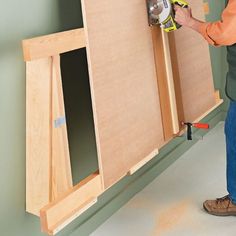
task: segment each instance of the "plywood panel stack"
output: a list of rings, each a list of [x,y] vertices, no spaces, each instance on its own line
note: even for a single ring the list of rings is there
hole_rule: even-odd
[[[82,182],[73,187],[68,143],[66,119],[64,104],[63,91],[61,77],[60,58],[60,54],[69,51],[85,47],[85,43],[83,29],[80,29],[36,38],[23,41],[24,57],[26,64],[26,82],[27,86],[26,103],[27,130],[26,141],[26,208],[27,212],[40,216],[41,219],[42,231],[51,234],[55,234],[75,218],[86,210],[96,202],[98,197],[102,191],[101,177],[98,172],[92,174]]]
[[[160,148],[169,141],[183,132],[182,122],[197,122],[223,102],[216,94],[214,90],[208,46],[198,34],[183,28],[173,33],[167,34],[158,27],[149,28],[145,1],[141,0],[119,1],[112,0],[108,1],[82,0],[84,24],[85,28],[40,37],[23,41],[24,55],[26,63],[27,89],[27,124],[26,183],[27,187],[26,202],[26,210],[33,214],[40,215],[43,232],[54,235],[95,203],[101,194],[127,174],[132,175],[158,154]],[[95,129],[98,154],[99,170],[89,176],[76,186],[72,186],[72,181],[63,94],[60,66],[60,54],[66,52],[86,47],[87,52]],[[203,18],[202,0],[192,1],[189,2],[195,10],[196,15]]]

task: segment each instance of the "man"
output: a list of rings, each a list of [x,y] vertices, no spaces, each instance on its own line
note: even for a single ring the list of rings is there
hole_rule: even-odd
[[[211,23],[202,22],[194,18],[190,8],[186,9],[177,6],[175,7],[176,13],[175,20],[181,25],[189,28],[201,34],[206,39],[209,44],[216,46],[227,46],[227,60],[229,65],[229,69],[226,80],[226,93],[230,100],[230,105],[225,124],[226,145],[227,157],[227,185],[228,195],[224,197],[213,200],[208,200],[203,203],[203,206],[206,211],[211,214],[221,216],[225,216],[236,215],[236,0],[228,0],[226,7],[222,14],[222,19],[219,21]]]

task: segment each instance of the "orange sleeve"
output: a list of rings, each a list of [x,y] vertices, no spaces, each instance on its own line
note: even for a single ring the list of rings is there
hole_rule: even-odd
[[[225,9],[222,14],[221,20],[216,22],[210,23],[202,23],[199,28],[199,31],[202,35],[211,45],[218,46],[231,45],[236,43],[236,0],[229,0],[227,7]]]

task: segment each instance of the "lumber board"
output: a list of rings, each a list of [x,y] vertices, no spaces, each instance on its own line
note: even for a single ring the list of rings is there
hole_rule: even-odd
[[[71,189],[66,193],[53,202],[41,209],[40,214],[41,223],[42,231],[49,234],[49,235],[53,235],[57,233],[61,230],[72,221],[81,214],[94,204],[96,203],[98,197],[102,192],[101,176],[96,172],[77,185]]]
[[[51,110],[51,70],[48,69],[51,68],[52,64],[51,58],[45,58],[26,63],[26,211],[39,216],[39,210],[50,201],[50,168],[51,146],[51,126],[50,122]]]
[[[159,148],[164,141],[159,98],[152,42],[152,37],[148,23],[147,17],[146,4],[144,0],[116,1],[106,1],[82,0],[82,6],[89,68],[92,99],[98,155],[100,173],[102,177],[104,188],[107,189],[126,175],[131,168],[141,161],[153,151]],[[114,12],[114,5],[116,9]]]
[[[173,133],[176,134],[179,132],[179,121],[177,109],[176,97],[175,90],[173,72],[172,68],[171,55],[170,57],[169,39],[168,35],[163,29],[162,31],[162,35],[164,47],[164,57],[167,75],[167,83],[168,87],[170,104],[171,114],[172,121]]]
[[[169,48],[171,57],[171,63],[172,67],[174,84],[175,90],[176,103],[178,115],[179,122],[179,126],[180,130],[184,128],[184,127],[181,122],[185,120],[184,115],[183,100],[181,92],[180,74],[178,65],[177,60],[177,54],[175,40],[174,36],[174,32],[169,32],[171,33],[168,33],[169,44]]]
[[[166,141],[170,140],[173,136],[173,125],[171,112],[171,108],[169,96],[169,92],[167,80],[167,74],[165,62],[166,61],[162,59],[165,57],[164,50],[164,44],[162,35],[160,27],[151,27],[152,38],[153,42],[153,48],[155,60],[155,65],[157,77],[157,81],[159,90],[159,95],[161,111],[161,114],[163,130],[164,140]]]
[[[159,149],[155,150],[151,153],[145,158],[129,170],[128,174],[131,175],[132,175],[138,171],[140,169],[151,160],[157,155],[159,154],[159,150],[157,150]]]
[[[178,100],[179,97],[182,101],[183,109],[184,116],[182,121],[188,122],[192,122],[195,120],[207,111],[216,105],[214,94],[214,88],[211,63],[208,44],[204,40],[201,35],[189,29],[183,27],[175,32],[174,33],[174,38],[173,42],[175,43],[176,55],[176,61],[174,61],[178,66],[180,81],[179,80],[181,90],[176,95]],[[189,3],[193,10],[193,15],[200,19],[205,20],[204,12],[202,7],[203,1],[201,0],[190,0]]]
[[[61,56],[57,55],[52,57],[52,123],[53,121],[52,128],[52,145],[51,168],[51,182],[52,200],[54,200],[62,194],[72,187],[72,177],[70,161],[69,147],[67,133],[66,117],[65,112],[64,105],[63,90],[62,85],[60,63],[60,57]]]
[[[84,30],[85,29],[81,28],[79,29],[71,30],[53,34],[42,36],[30,39],[23,40],[22,45],[23,43],[23,48],[24,60],[27,61],[35,60],[36,59],[48,57],[66,52],[86,47],[85,43]]]

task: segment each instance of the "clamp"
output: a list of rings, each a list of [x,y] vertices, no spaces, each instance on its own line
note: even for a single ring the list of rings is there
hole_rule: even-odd
[[[187,140],[193,140],[192,133],[192,127],[199,129],[208,129],[210,128],[209,124],[203,123],[191,123],[189,122],[185,123],[187,122],[182,122],[182,124],[187,126]]]

